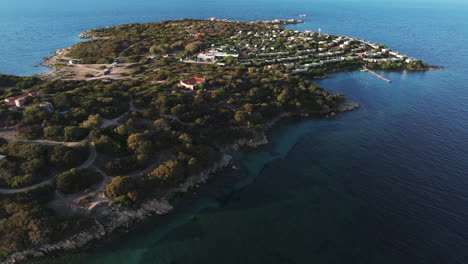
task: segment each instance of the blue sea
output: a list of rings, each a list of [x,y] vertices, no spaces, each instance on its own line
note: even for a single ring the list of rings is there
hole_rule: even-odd
[[[37,66],[51,51],[69,46],[80,40],[75,36],[86,29],[129,23],[158,21],[170,19],[219,17],[245,21],[280,18],[297,18],[298,14],[307,13],[306,23],[289,27],[300,30],[321,28],[323,32],[359,37],[380,43],[434,65],[443,66],[446,70],[414,73],[379,72],[394,82],[389,84],[365,72],[339,73],[317,83],[330,91],[344,94],[361,105],[360,109],[328,119],[290,119],[279,124],[269,132],[270,143],[264,147],[238,153],[235,158],[238,170],[228,170],[205,185],[195,194],[188,194],[176,202],[175,213],[151,219],[128,234],[119,234],[107,241],[96,243],[85,250],[38,262],[75,264],[120,263],[156,264],[175,263],[410,263],[468,263],[468,44],[468,1],[384,0],[380,1],[360,0],[286,0],[192,1],[184,0],[162,1],[110,1],[0,0],[0,72],[29,76],[49,69]]]

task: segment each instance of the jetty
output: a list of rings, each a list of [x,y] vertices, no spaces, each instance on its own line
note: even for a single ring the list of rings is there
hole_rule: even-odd
[[[363,71],[367,72],[385,81],[385,82],[392,83],[392,81],[373,71],[369,69],[365,66],[363,66]]]

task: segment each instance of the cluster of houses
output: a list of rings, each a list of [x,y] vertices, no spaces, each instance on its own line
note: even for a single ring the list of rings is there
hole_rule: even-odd
[[[299,72],[306,71],[310,68],[316,68],[323,67],[328,64],[346,61],[360,60],[366,62],[383,63],[395,63],[402,62],[409,63],[419,61],[406,55],[391,50],[380,44],[361,39],[344,36],[338,36],[326,34],[320,32],[306,31],[300,32],[296,30],[279,29],[260,32],[247,32],[239,31],[234,35],[227,39],[225,45],[217,47],[212,47],[211,51],[199,53],[195,59],[200,62],[215,62],[220,59],[230,56],[238,58],[241,63],[247,66],[252,65],[260,66],[264,65],[283,64],[289,68],[293,68],[292,72]]]
[[[27,97],[34,97],[38,96],[42,94],[42,92],[31,92],[29,93],[17,96],[11,97],[4,99],[4,101],[8,106],[13,107],[23,107],[25,103]]]

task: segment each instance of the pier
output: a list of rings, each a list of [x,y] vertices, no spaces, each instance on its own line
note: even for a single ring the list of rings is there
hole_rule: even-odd
[[[364,71],[363,69],[363,71],[368,72],[373,75],[389,83],[392,83],[392,81],[375,72],[369,69],[365,66],[363,66]]]

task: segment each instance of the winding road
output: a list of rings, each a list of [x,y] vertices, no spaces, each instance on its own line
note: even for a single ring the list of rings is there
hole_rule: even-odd
[[[47,179],[49,180],[46,180],[37,184],[28,187],[17,189],[0,189],[0,194],[14,194],[27,192],[35,188],[44,186],[52,184],[52,179]]]

